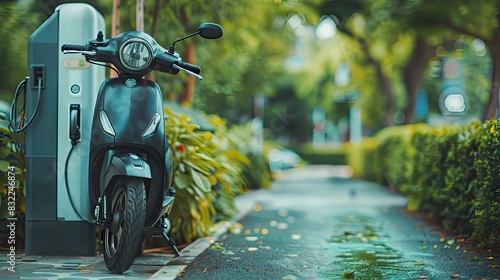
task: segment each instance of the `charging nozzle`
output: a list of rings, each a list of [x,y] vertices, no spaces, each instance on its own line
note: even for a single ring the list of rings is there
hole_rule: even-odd
[[[71,140],[71,142],[73,146],[77,144],[81,137],[80,126],[80,108],[81,110],[80,104],[71,104],[70,107],[70,120],[69,118],[70,123],[69,132],[70,132],[69,136]]]
[[[30,66],[30,80],[31,84],[30,85],[31,89],[45,89],[46,80],[46,76],[45,65],[41,64],[35,64]]]

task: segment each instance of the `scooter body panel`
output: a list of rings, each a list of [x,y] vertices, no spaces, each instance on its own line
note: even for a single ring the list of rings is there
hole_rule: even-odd
[[[145,226],[152,226],[163,213],[160,213],[165,195],[170,182],[170,158],[165,156],[170,153],[168,144],[165,137],[164,116],[161,90],[157,84],[151,81],[126,77],[107,79],[100,88],[94,112],[90,150],[90,180],[89,192],[91,203],[94,209],[101,194],[110,195],[115,182],[121,176],[143,177],[146,187],[147,202]],[[143,135],[152,120],[154,114],[158,114],[160,117],[153,134],[146,137]],[[100,111],[104,111],[111,125],[115,136],[105,131],[100,115]]]

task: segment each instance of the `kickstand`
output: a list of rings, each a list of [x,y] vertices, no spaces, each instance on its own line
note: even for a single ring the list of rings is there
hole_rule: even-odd
[[[162,235],[174,251],[177,257],[181,256],[180,255],[180,252],[178,250],[174,241],[169,237],[167,232],[163,230]]]

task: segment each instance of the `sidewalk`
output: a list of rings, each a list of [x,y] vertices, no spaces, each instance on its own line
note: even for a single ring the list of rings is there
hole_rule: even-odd
[[[437,222],[420,213],[406,211],[407,201],[403,196],[389,191],[386,187],[366,181],[348,178],[349,170],[344,167],[318,166],[309,166],[301,169],[283,172],[280,180],[276,181],[270,190],[252,193],[252,198],[256,205],[255,209],[241,221],[243,227],[240,234],[223,235],[216,244],[204,252],[182,273],[181,280],[216,279],[220,280],[247,279],[299,279],[310,280],[351,279],[364,280],[385,279],[402,280],[425,279],[432,280],[459,279],[500,280],[500,257],[498,253],[479,250],[465,239],[443,231]]]
[[[43,256],[26,256],[22,253],[16,254],[16,263],[15,272],[8,271],[9,266],[8,263],[9,258],[6,251],[2,251],[0,257],[0,280],[21,279],[43,280],[90,279],[94,280],[107,279],[161,279],[163,280],[176,278],[179,272],[189,264],[197,256],[211,245],[214,241],[227,232],[230,227],[238,220],[250,212],[253,208],[253,202],[250,195],[242,196],[237,198],[237,206],[239,210],[239,215],[232,221],[222,222],[216,225],[212,235],[208,237],[199,239],[185,247],[181,251],[181,256],[177,258],[172,254],[168,248],[162,248],[146,250],[144,254],[136,258],[130,270],[120,275],[112,274],[106,267],[102,255],[87,257],[65,257]]]
[[[451,235],[444,235],[438,225],[419,213],[410,213],[405,210],[406,199],[398,194],[391,193],[384,187],[360,180],[351,180],[349,168],[337,166],[310,166],[280,173],[278,180],[270,190],[257,190],[238,197],[236,203],[241,213],[233,221],[219,223],[212,236],[199,239],[181,250],[181,256],[176,258],[166,250],[158,249],[150,250],[136,259],[131,269],[122,275],[111,274],[105,266],[102,256],[73,258],[25,256],[19,253],[16,262],[16,273],[8,271],[6,252],[0,255],[0,279],[51,279],[175,279],[199,255],[214,253],[210,246],[226,234],[235,223],[247,217],[260,220],[260,224],[270,224],[269,217],[261,215],[263,210],[278,215],[279,211],[287,208],[291,211],[308,213],[302,221],[304,225],[296,225],[302,236],[302,240],[289,240],[294,244],[299,241],[308,244],[315,242],[319,250],[329,256],[316,265],[327,272],[324,278],[319,277],[314,279],[341,279],[333,274],[350,269],[360,272],[369,271],[374,265],[378,269],[388,269],[413,275],[418,271],[421,278],[404,278],[392,277],[387,279],[500,279],[500,257],[498,253],[478,250],[464,239]],[[221,274],[223,265],[239,265],[234,262],[227,262],[221,254],[212,258],[201,257],[196,263],[202,266],[202,259],[210,259],[221,263]],[[228,235],[245,240],[245,231],[251,228],[250,224],[239,234]],[[303,182],[313,182],[315,189],[311,189]],[[273,247],[272,243],[264,243],[265,247]],[[268,242],[273,229],[269,228]],[[368,279],[352,277],[346,279]],[[319,273],[315,269],[311,275]],[[264,253],[265,249],[257,252]]]

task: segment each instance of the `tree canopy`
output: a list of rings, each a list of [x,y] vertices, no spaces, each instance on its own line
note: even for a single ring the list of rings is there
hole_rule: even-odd
[[[460,1],[452,0],[314,0],[302,1],[284,0],[254,1],[150,0],[144,2],[144,31],[151,34],[162,46],[167,47],[176,39],[195,31],[202,22],[220,23],[226,32],[220,40],[210,40],[194,37],[178,43],[176,49],[186,61],[202,66],[203,81],[197,81],[183,73],[173,77],[159,73],[153,77],[160,85],[167,99],[195,107],[209,113],[216,113],[233,122],[244,121],[252,116],[254,95],[261,94],[289,98],[302,105],[301,112],[321,105],[328,109],[331,118],[337,122],[344,114],[343,108],[334,101],[350,92],[359,92],[360,98],[354,102],[361,106],[363,121],[366,127],[386,126],[401,123],[395,116],[404,111],[405,123],[413,122],[418,92],[427,92],[431,111],[436,111],[442,78],[431,73],[433,63],[441,64],[446,57],[458,58],[466,73],[466,89],[473,113],[489,119],[495,115],[498,104],[498,86],[500,82],[500,33],[498,16],[500,5],[496,0]],[[29,36],[53,11],[57,5],[68,1],[0,1],[0,16],[3,20],[0,34],[8,43],[0,45],[0,75],[3,85],[0,89],[0,98],[10,101],[17,83],[27,75],[27,41]],[[120,31],[135,30],[136,1],[120,0]],[[337,33],[333,38],[320,40],[313,34],[324,15],[334,20]],[[112,10],[113,0],[97,1],[86,1],[96,7],[105,17],[108,28],[106,34],[111,34]],[[350,83],[340,86],[334,83],[337,68],[344,64],[350,65]],[[296,56],[303,60],[303,67],[295,69],[288,63]],[[310,32],[297,32],[297,18],[300,26]],[[279,106],[297,107],[288,101]],[[294,90],[280,91],[291,86]]]

